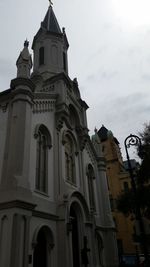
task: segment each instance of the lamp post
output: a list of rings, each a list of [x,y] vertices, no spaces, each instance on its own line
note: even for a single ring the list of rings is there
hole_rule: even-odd
[[[146,267],[149,267],[148,251],[146,243],[146,238],[144,225],[140,208],[137,197],[137,193],[136,182],[134,176],[133,170],[130,159],[129,155],[128,150],[131,146],[134,146],[139,147],[139,151],[141,147],[141,139],[137,136],[132,134],[127,137],[126,138],[124,142],[126,153],[127,160],[128,164],[128,168],[131,180],[131,184],[132,188],[135,198],[135,214],[136,220],[137,220],[139,224],[140,234],[140,240],[143,251],[144,254]]]

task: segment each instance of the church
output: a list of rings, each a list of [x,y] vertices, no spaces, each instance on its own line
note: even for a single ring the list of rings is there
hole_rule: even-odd
[[[107,183],[105,162],[97,132],[90,138],[88,131],[86,112],[88,105],[81,97],[78,83],[76,78],[71,80],[68,74],[68,64],[67,53],[69,46],[65,28],[61,30],[51,4],[50,5],[38,31],[34,37],[32,45],[33,53],[33,65],[29,49],[29,43],[27,39],[16,63],[17,69],[17,77],[11,80],[10,89],[0,92],[0,267],[7,267],[118,267],[118,255],[116,241],[116,231],[111,213]]]

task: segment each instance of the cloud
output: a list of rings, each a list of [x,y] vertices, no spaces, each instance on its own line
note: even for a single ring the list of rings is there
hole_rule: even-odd
[[[16,77],[16,70],[15,65],[11,60],[11,59],[4,58],[0,58],[0,91],[2,91],[7,88],[9,88],[10,82],[10,80]]]
[[[111,97],[104,101],[102,99],[98,103],[98,105],[93,105],[91,109],[88,110],[89,126],[91,136],[95,127],[100,128],[103,123],[108,129],[112,131],[120,143],[122,150],[124,156],[125,156],[124,151],[124,141],[126,137],[130,134],[136,134],[143,129],[144,122],[149,123],[150,119],[150,96],[144,93],[133,93],[133,94],[121,97],[117,97],[115,98]]]
[[[146,82],[150,83],[150,73],[146,73],[142,75],[141,74],[141,79],[145,81]]]

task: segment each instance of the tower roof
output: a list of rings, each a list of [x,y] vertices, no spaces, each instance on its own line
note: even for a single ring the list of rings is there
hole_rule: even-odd
[[[112,137],[114,141],[118,146],[119,144],[119,142],[116,137],[114,137],[112,132],[109,130],[103,125],[102,126],[99,130],[98,133],[99,138],[100,136],[101,142],[105,141],[109,138]]]
[[[99,138],[100,136],[101,141],[104,141],[108,139],[108,130],[103,124],[102,126],[99,130],[98,133]]]
[[[53,9],[51,5],[50,5],[43,21],[41,24],[41,27],[45,29],[50,32],[60,34],[62,34],[61,30],[55,15]]]

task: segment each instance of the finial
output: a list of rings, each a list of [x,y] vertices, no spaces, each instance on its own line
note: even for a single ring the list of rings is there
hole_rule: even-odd
[[[28,47],[29,45],[29,41],[26,39],[24,43],[24,47]]]
[[[53,4],[51,0],[49,0],[50,6],[54,5]]]
[[[97,133],[97,129],[96,126],[94,130],[95,132],[96,133]]]

